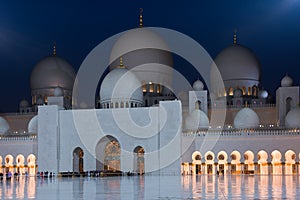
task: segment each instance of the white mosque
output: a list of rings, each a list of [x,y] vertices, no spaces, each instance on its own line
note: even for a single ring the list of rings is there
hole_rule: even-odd
[[[130,52],[115,60],[110,66],[110,71],[102,81],[99,94],[96,95],[94,108],[74,107],[73,90],[76,74],[72,66],[64,59],[56,55],[55,46],[53,54],[39,61],[33,68],[30,79],[31,93],[32,98],[31,103],[25,100],[20,101],[18,113],[0,113],[0,173],[15,172],[34,175],[39,171],[47,171],[56,173],[69,172],[80,172],[96,170],[107,170],[127,172],[161,174],[214,174],[218,173],[233,174],[300,174],[300,125],[299,86],[294,86],[291,78],[287,75],[282,78],[281,85],[276,92],[276,104],[271,101],[267,91],[261,88],[261,67],[258,59],[252,50],[237,43],[235,35],[233,44],[221,51],[214,60],[224,80],[224,90],[214,91],[217,96],[215,100],[210,99],[209,92],[200,80],[195,81],[191,91],[185,91],[186,98],[176,97],[171,90],[164,86],[166,82],[171,82],[173,61],[171,53],[156,49],[144,49]],[[140,15],[140,27],[127,32],[117,40],[112,50],[112,55],[133,41],[137,44],[142,43],[165,45],[160,37],[142,26],[142,18]],[[225,122],[221,125],[216,126],[212,118],[213,113],[220,114],[225,110]],[[169,70],[165,68],[135,68],[146,63],[157,63],[170,66]],[[147,70],[152,76],[144,75]],[[133,120],[135,125],[130,124]]]

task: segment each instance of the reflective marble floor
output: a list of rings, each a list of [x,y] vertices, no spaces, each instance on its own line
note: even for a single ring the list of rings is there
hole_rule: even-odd
[[[275,175],[264,176],[262,175],[222,175],[218,176],[214,175],[195,175],[193,176],[133,176],[93,178],[92,177],[78,178],[50,178],[22,177],[1,181],[0,194],[0,199],[131,199],[224,199],[295,199],[300,197],[300,176],[296,175],[287,176]]]

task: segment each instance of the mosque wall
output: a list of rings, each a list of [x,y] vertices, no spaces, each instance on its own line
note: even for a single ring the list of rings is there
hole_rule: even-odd
[[[3,162],[2,164],[5,164],[5,159],[4,161],[5,156],[10,155],[12,155],[14,159],[20,154],[22,154],[26,159],[28,155],[32,154],[37,155],[37,142],[35,139],[23,138],[23,140],[19,138],[20,139],[16,139],[12,137],[13,138],[7,138],[5,139],[1,138],[0,143],[0,156],[2,156]]]
[[[125,172],[129,171],[133,171],[135,163],[134,158],[134,151],[136,147],[142,147],[145,152],[144,158],[145,168],[145,172],[151,172],[167,174],[176,174],[180,173],[180,155],[181,123],[182,119],[181,112],[181,105],[180,101],[174,101],[170,102],[160,102],[159,107],[137,108],[107,109],[71,110],[59,110],[57,106],[43,106],[39,107],[39,113],[38,128],[39,135],[38,140],[39,146],[38,153],[39,171],[45,171],[62,172],[73,171],[73,162],[75,149],[79,147],[84,152],[83,161],[84,172],[97,169],[101,170],[97,163],[96,158],[104,164],[105,154],[105,145],[111,140],[116,140],[119,144],[121,148],[120,161],[120,170]],[[170,143],[178,148],[163,148]],[[157,171],[159,169],[163,170]]]

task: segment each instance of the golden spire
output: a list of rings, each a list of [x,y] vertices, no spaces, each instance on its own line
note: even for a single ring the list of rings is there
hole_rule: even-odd
[[[235,46],[237,43],[237,30],[235,28],[234,33],[234,35],[233,42]]]
[[[139,28],[142,28],[143,26],[143,8],[140,8],[140,12],[139,21]]]
[[[123,59],[124,58],[120,57],[120,62],[119,66],[120,68],[124,68]]]
[[[56,56],[56,42],[54,42],[53,45],[53,56]]]

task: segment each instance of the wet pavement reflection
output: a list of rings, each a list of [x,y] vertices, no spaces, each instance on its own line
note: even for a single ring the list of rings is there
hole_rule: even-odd
[[[56,177],[48,178],[26,177],[27,176],[14,177],[9,180],[1,180],[0,195],[0,199],[267,199],[271,198],[278,199],[295,199],[300,196],[300,176],[294,175],[289,176],[277,175],[205,175],[183,176],[149,176],[96,177],[76,177],[62,178]]]

